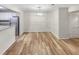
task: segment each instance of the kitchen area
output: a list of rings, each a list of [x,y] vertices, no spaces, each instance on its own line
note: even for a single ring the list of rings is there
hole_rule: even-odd
[[[11,10],[2,6],[0,6],[0,54],[2,54],[15,42],[17,37],[19,36],[19,30],[20,32],[19,28],[20,28],[19,24],[20,20],[19,22],[19,16],[17,16],[17,12]]]

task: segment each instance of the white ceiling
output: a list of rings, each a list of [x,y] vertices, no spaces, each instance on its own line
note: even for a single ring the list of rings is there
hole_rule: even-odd
[[[39,12],[37,11],[43,12],[47,12],[53,10],[54,8],[67,7],[68,8],[74,6],[79,6],[79,4],[15,4],[15,6],[16,6],[22,10],[25,11],[32,11]]]
[[[65,7],[69,8],[75,6],[79,7],[79,4],[12,4],[14,5],[18,8],[23,11],[31,11],[35,12],[33,11],[38,12],[48,12],[54,9],[55,8]]]
[[[55,5],[51,4],[53,5],[49,4],[21,4],[17,5],[19,4],[15,5],[18,6],[21,10],[25,11],[29,11],[42,12],[46,12],[50,11],[53,7]]]

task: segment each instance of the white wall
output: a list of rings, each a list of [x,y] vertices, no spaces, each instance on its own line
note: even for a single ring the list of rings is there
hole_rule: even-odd
[[[59,37],[62,38],[66,38],[64,39],[69,38],[79,38],[79,13],[77,13],[79,9],[79,7],[70,7],[69,9],[67,8],[59,8]],[[70,12],[70,13],[69,14],[69,12]]]
[[[49,27],[50,25],[50,30],[48,31],[50,31],[58,38],[69,38],[69,17],[67,16],[69,16],[68,12],[68,8],[56,8],[52,10],[48,15],[49,25],[50,23]]]
[[[72,6],[74,7],[70,7],[69,10],[70,13],[69,18],[69,37],[72,38],[79,38],[79,15],[78,10],[79,12],[79,6]]]
[[[59,10],[60,9],[56,8],[54,9],[49,13],[48,14],[48,19],[49,27],[49,31],[53,33],[58,39],[59,37]]]
[[[63,11],[63,13],[61,13],[60,9],[56,8],[52,10],[51,12],[47,13],[44,16],[37,16],[36,13],[29,13],[29,12],[24,13],[24,30],[25,32],[52,32],[56,37],[59,38],[59,34],[60,36],[63,36],[63,32],[65,33],[64,27],[66,26],[66,24],[64,26],[63,23],[60,23],[63,22],[69,18],[67,16],[69,15],[65,13],[68,11],[66,9],[62,10]],[[59,29],[61,31],[61,33],[59,33]],[[59,24],[59,19],[61,21]],[[66,30],[68,27],[66,27]],[[63,24],[63,27],[62,27]],[[61,27],[61,28],[58,28]],[[63,32],[62,32],[63,29]],[[60,14],[59,13],[60,13]],[[63,17],[62,17],[63,16]],[[67,18],[66,17],[67,17]],[[60,19],[61,19],[61,20]],[[67,22],[66,22],[67,23]]]
[[[47,22],[47,14],[46,13],[42,13],[44,14],[40,16],[38,15],[36,14],[38,13],[33,12],[35,13],[31,12],[28,13],[29,12],[27,12],[25,13],[24,14],[24,19],[25,17],[24,22],[24,31],[27,32],[47,32],[48,31]]]
[[[69,35],[69,19],[68,14],[69,16],[68,12],[68,8],[59,8],[59,37],[62,38],[70,38],[68,37]]]
[[[79,14],[73,13],[71,13],[69,19],[69,36],[72,38],[79,38]]]

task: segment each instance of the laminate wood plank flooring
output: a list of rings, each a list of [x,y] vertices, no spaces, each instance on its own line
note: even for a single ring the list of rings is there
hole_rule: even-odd
[[[18,39],[14,44],[15,44],[13,47],[6,51],[6,55],[78,55],[79,53],[79,39],[66,39],[62,40],[64,39],[59,39],[55,38],[55,37],[52,33],[48,32],[28,32],[30,33],[25,34],[27,33],[23,34],[23,36]]]

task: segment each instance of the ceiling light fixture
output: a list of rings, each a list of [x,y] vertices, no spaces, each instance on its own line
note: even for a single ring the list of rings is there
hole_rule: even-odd
[[[43,7],[39,6],[36,8],[38,9],[37,14],[38,16],[42,16],[45,15],[41,12],[41,8]]]
[[[43,16],[45,14],[41,13],[37,13],[38,16]]]

